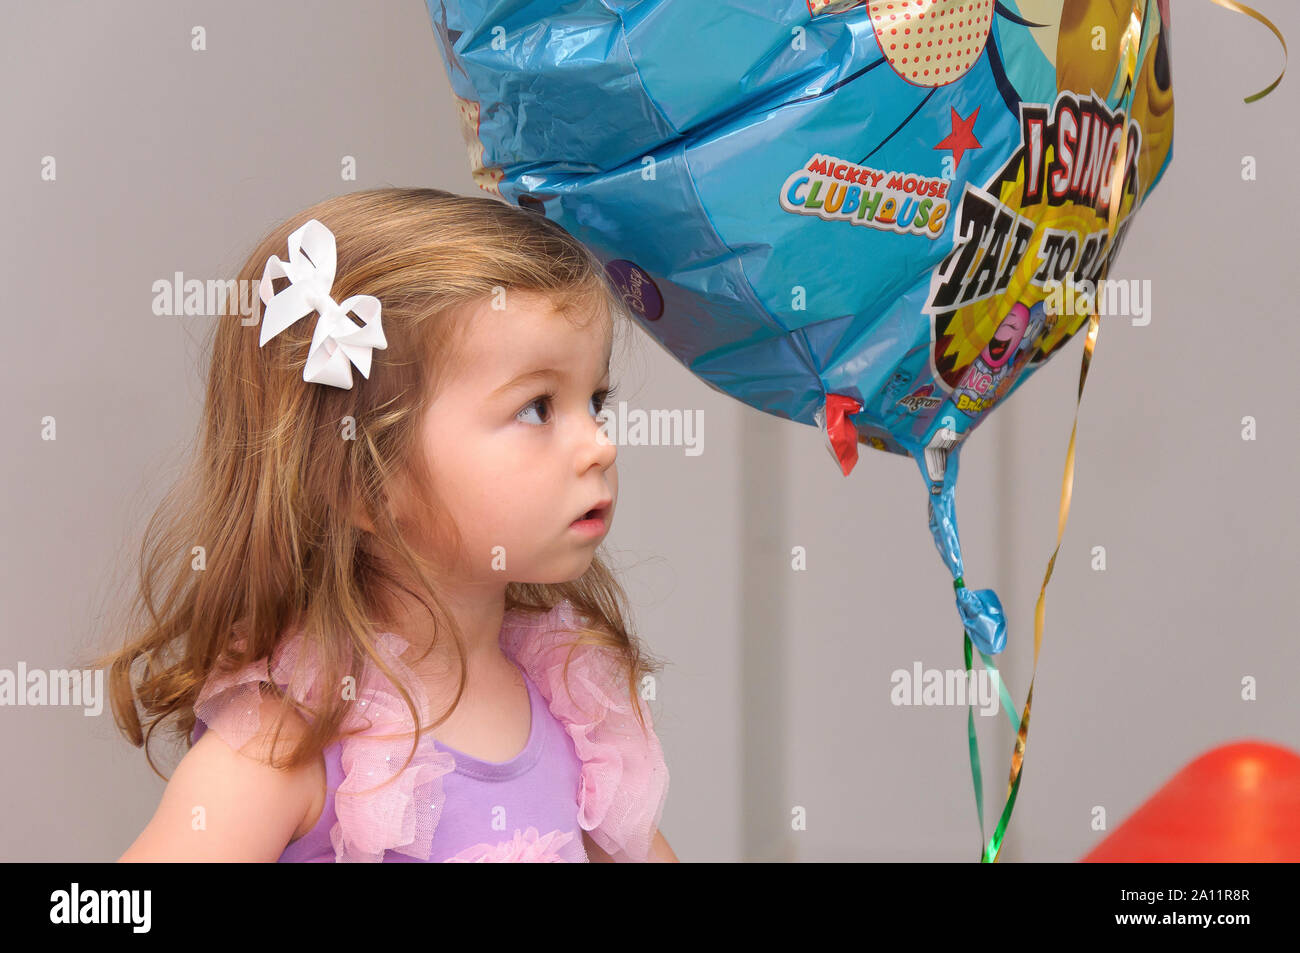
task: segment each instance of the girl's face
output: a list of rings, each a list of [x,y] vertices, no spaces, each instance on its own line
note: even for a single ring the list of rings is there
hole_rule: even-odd
[[[588,569],[597,547],[609,531],[617,498],[616,448],[605,436],[598,419],[609,384],[612,326],[606,314],[565,317],[554,312],[546,296],[508,290],[505,309],[493,309],[490,298],[468,307],[460,360],[449,370],[421,425],[424,448],[436,489],[461,533],[467,563],[459,570],[475,583],[556,583],[576,579]],[[574,527],[574,522],[596,507],[603,507],[604,527]]]

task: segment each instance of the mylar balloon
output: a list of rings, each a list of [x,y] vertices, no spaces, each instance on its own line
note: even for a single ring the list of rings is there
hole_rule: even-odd
[[[597,252],[640,325],[706,383],[763,411],[822,428],[844,474],[855,466],[858,444],[915,457],[930,491],[930,529],[952,573],[966,633],[985,654],[1005,645],[1005,619],[995,593],[965,589],[952,497],[962,439],[1085,324],[1131,215],[1163,174],[1171,155],[1173,117],[1166,0],[428,0],[479,185],[504,199],[546,214]]]

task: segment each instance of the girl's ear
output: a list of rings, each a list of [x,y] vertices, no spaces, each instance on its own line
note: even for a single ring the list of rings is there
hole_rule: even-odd
[[[353,508],[352,513],[353,522],[364,531],[373,535],[375,533],[374,526],[360,504],[356,504]]]

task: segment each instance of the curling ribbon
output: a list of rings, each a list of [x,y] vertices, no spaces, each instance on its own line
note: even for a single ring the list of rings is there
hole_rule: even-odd
[[[1045,623],[1045,593],[1063,537],[1071,501],[1078,416],[1087,375],[1100,326],[1099,316],[1094,305],[1090,310],[1088,329],[1084,345],[1074,421],[1067,449],[1058,522],[1057,546],[1048,562],[1035,610],[1034,665],[1025,705],[1018,722],[1016,740],[1012,756],[1006,801],[993,835],[982,849],[980,862],[997,862],[1019,788],[1026,748],[1034,685]],[[1125,78],[1121,107],[1125,116],[1130,116],[1138,54],[1153,0],[1133,0],[1131,17],[1121,37],[1120,58]],[[1128,135],[1121,135],[1110,175],[1111,189],[1108,211],[1107,255],[1111,252],[1118,222],[1127,157]],[[968,738],[982,844],[984,840],[982,778],[972,707],[968,704]],[[971,641],[969,635],[963,632],[965,662],[969,671],[971,662]],[[1109,273],[1109,257],[1102,273]],[[987,666],[992,662],[981,652]]]
[[[1232,0],[1211,0],[1216,4],[1228,10],[1251,17],[1267,26],[1277,37],[1283,48],[1284,54],[1284,63],[1283,70],[1271,84],[1262,90],[1250,96],[1244,98],[1242,102],[1249,103],[1262,98],[1272,91],[1280,82],[1285,73],[1285,66],[1288,53],[1284,36],[1276,26],[1267,17],[1250,7]]]
[[[1100,325],[1099,316],[1094,308],[1089,316],[1089,325],[1083,349],[1074,423],[1068,445],[1062,487],[1056,548],[1048,562],[1035,610],[1035,639],[1033,671],[1023,713],[1017,722],[1012,707],[1007,710],[1017,736],[1012,757],[1007,797],[995,831],[982,851],[981,862],[997,862],[1021,780],[1036,673],[1045,622],[1045,593],[1063,537],[1071,501],[1078,416],[1083,392]],[[1120,59],[1125,73],[1125,88],[1122,96],[1124,113],[1129,116],[1134,90],[1133,79],[1151,0],[1134,0],[1130,20],[1123,34]],[[1111,193],[1108,211],[1108,249],[1113,245],[1121,201],[1128,136],[1123,136],[1120,141],[1111,175]],[[984,839],[982,780],[972,705],[968,705],[968,741],[982,843]],[[1221,7],[1252,17],[1267,26],[1278,38],[1287,55],[1285,38],[1269,19],[1251,8],[1234,0],[1210,0]],[[985,665],[997,678],[1005,705],[1010,701],[991,657],[980,651]],[[1270,86],[1242,100],[1247,103],[1261,99],[1277,87],[1285,72],[1285,59],[1283,70]],[[972,669],[971,638],[964,633],[964,654],[966,670]],[[953,586],[957,588],[965,585],[959,576]],[[1109,272],[1109,260],[1104,268]]]

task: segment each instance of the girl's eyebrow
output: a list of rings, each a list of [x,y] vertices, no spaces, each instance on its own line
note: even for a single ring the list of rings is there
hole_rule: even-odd
[[[518,375],[498,388],[490,396],[490,400],[518,387],[536,380],[545,379],[564,380],[567,376],[564,372],[551,368],[538,368]],[[603,376],[608,376],[610,372],[608,362]]]
[[[550,368],[540,368],[520,374],[498,388],[489,396],[493,398],[522,385],[540,379],[562,379],[563,375],[559,372]]]

